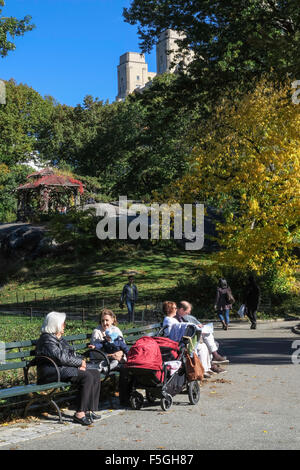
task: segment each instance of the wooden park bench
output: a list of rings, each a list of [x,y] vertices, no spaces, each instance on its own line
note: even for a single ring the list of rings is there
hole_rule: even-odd
[[[57,381],[48,384],[40,385],[36,384],[36,375],[30,371],[36,366],[34,353],[37,339],[20,342],[5,343],[5,360],[3,364],[0,363],[0,372],[5,372],[21,371],[21,375],[20,380],[23,384],[0,389],[0,409],[4,407],[11,406],[14,398],[19,397],[24,397],[23,402],[18,402],[18,405],[25,402],[24,417],[26,417],[29,409],[34,402],[45,402],[55,408],[58,413],[60,423],[62,423],[62,416],[60,408],[55,400],[58,393],[64,391],[75,388],[69,382],[61,382],[58,369],[57,368],[58,377]],[[161,323],[154,324],[130,329],[123,331],[124,339],[129,346],[142,336],[153,336],[157,335],[161,328]],[[87,350],[87,346],[90,342],[91,334],[79,334],[64,337],[69,344],[80,354]],[[101,379],[106,380],[110,377],[115,377],[120,373],[117,371],[109,371],[108,367],[108,373]],[[55,363],[49,358],[42,358],[50,361],[56,367]],[[104,353],[103,358],[108,362]]]

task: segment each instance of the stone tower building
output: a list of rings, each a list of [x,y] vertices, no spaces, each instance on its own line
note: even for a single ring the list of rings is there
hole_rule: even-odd
[[[162,32],[159,37],[156,47],[156,58],[157,74],[167,73],[173,73],[177,67],[171,64],[178,64],[179,61],[182,60],[182,55],[178,57],[178,46],[175,40],[182,39],[183,35],[175,31],[169,29]]]
[[[128,52],[120,57],[120,63],[118,67],[118,96],[116,97],[117,101],[123,100],[131,93],[135,90],[144,88],[157,74],[162,74],[167,72],[172,73],[176,72],[179,63],[188,64],[192,57],[192,52],[188,52],[187,54],[179,53],[179,49],[176,40],[182,39],[183,34],[169,29],[162,32],[159,37],[156,47],[156,59],[157,73],[148,71],[148,66],[145,60],[144,54],[132,52]]]
[[[156,73],[150,72],[148,70],[148,65],[145,61],[145,57],[144,54],[133,52],[127,52],[120,57],[120,63],[118,67],[118,95],[116,99],[119,101],[123,99],[135,90],[143,87],[156,76]]]

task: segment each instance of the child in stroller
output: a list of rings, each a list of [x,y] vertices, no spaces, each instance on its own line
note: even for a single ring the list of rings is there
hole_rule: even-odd
[[[190,403],[194,405],[198,403],[200,396],[200,389],[198,381],[187,382],[186,373],[186,351],[191,338],[196,334],[196,329],[193,325],[189,325],[185,335],[180,343],[171,340],[163,337],[141,337],[131,348],[128,355],[127,362],[122,369],[121,373],[120,384],[120,399],[124,401],[124,395],[127,395],[130,404],[133,409],[139,409],[143,406],[144,398],[142,394],[136,389],[145,389],[146,398],[149,403],[154,403],[156,399],[160,399],[161,408],[165,411],[169,409],[172,405],[174,396],[187,388]],[[122,386],[127,387],[127,391],[121,390]]]

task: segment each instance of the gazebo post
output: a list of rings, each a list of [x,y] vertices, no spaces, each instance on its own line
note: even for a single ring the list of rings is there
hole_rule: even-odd
[[[47,187],[41,187],[40,192],[40,199],[41,197],[40,204],[40,208],[41,212],[48,213],[49,209],[49,188]]]
[[[19,191],[17,197],[17,220],[21,220],[22,216],[22,212],[24,212],[24,193],[23,191]]]
[[[78,188],[75,188],[74,191],[75,205],[76,209],[80,204],[80,196]]]

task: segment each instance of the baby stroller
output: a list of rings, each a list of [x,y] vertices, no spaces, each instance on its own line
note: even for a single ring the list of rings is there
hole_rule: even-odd
[[[177,394],[182,392],[186,387],[189,400],[192,405],[196,405],[200,397],[200,389],[198,381],[187,382],[185,365],[186,359],[186,348],[190,338],[185,338],[179,343],[163,337],[141,337],[130,349],[125,367],[129,385],[129,399],[131,407],[136,410],[142,408],[144,401],[144,396],[136,390],[141,389],[145,390],[148,403],[154,403],[156,399],[160,399],[161,408],[165,411],[171,408],[173,401],[173,397]],[[172,368],[175,364],[176,368]]]

